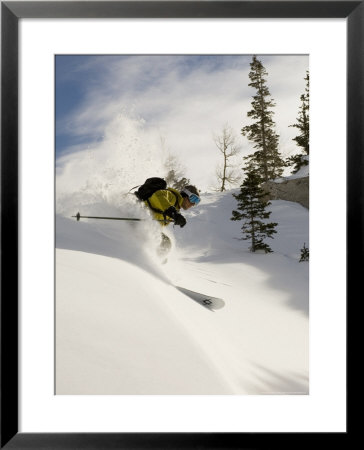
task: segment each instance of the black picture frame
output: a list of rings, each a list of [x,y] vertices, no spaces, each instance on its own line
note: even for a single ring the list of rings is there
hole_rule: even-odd
[[[347,24],[347,214],[347,306],[350,299],[357,301],[357,292],[361,292],[360,281],[364,272],[363,253],[363,199],[364,98],[364,1],[257,1],[139,1],[49,2],[17,1],[1,2],[1,262],[1,448],[16,449],[50,448],[55,449],[147,449],[192,449],[269,448],[274,444],[287,449],[309,444],[309,440],[314,439],[316,445],[327,441],[327,433],[116,433],[18,433],[18,426],[18,341],[18,249],[18,185],[19,181],[18,164],[18,57],[19,50],[18,23],[21,18],[266,18],[347,18]],[[346,433],[335,433],[335,443],[345,447],[351,432],[348,424]],[[350,352],[350,339],[347,347]]]

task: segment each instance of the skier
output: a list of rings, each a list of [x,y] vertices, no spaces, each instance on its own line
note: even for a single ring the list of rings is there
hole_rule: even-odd
[[[154,192],[145,202],[152,212],[155,218],[162,226],[166,226],[172,223],[181,227],[181,228],[185,226],[187,222],[185,218],[180,212],[180,209],[187,210],[200,202],[200,197],[199,192],[195,186],[191,185],[186,185],[180,192],[174,188],[160,189]],[[161,235],[162,238],[159,250],[159,255],[162,256],[166,255],[170,250],[172,245],[170,239],[166,234],[162,232]]]

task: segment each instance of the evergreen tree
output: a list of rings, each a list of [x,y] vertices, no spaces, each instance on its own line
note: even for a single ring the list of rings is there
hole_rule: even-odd
[[[183,177],[179,179],[175,179],[169,186],[180,191],[186,186],[191,184],[190,179],[188,179],[184,177]]]
[[[190,180],[185,177],[183,177],[179,178],[176,173],[172,168],[171,171],[170,169],[165,177],[168,186],[175,189],[180,190],[186,186],[190,184]]]
[[[301,101],[301,105],[299,108],[299,112],[296,124],[290,125],[290,127],[294,127],[300,130],[300,134],[293,139],[297,144],[303,150],[306,155],[309,155],[309,73],[307,70],[305,79],[306,83],[305,93],[301,95],[300,99]]]
[[[309,259],[309,249],[307,248],[306,247],[304,242],[304,245],[302,249],[301,250],[301,256],[299,262],[308,261]]]
[[[256,89],[256,94],[253,98],[252,105],[252,109],[246,115],[255,120],[255,122],[242,128],[241,133],[251,141],[255,143],[254,148],[258,150],[250,155],[244,158],[250,166],[251,164],[262,173],[263,181],[267,181],[278,177],[282,175],[285,164],[278,150],[278,135],[275,131],[275,124],[272,117],[274,113],[272,109],[275,105],[274,101],[271,99],[269,90],[266,84],[266,77],[268,74],[261,62],[256,56],[253,56],[249,77],[251,81],[250,86]]]
[[[287,166],[293,166],[292,170],[292,174],[296,174],[299,170],[302,167],[308,165],[308,160],[307,160],[305,155],[301,154],[297,154],[287,158],[286,162]]]
[[[190,184],[190,180],[185,177],[183,173],[185,169],[180,163],[177,157],[173,155],[169,154],[164,164],[167,171],[166,175],[164,177],[166,181],[168,186],[176,189],[180,190],[185,186]]]
[[[290,125],[290,127],[294,127],[300,130],[300,134],[293,139],[301,149],[303,153],[294,155],[287,159],[288,165],[294,165],[293,172],[291,173],[296,173],[301,167],[308,164],[307,158],[306,160],[305,155],[309,155],[309,73],[307,70],[305,79],[306,83],[305,93],[301,95],[300,99],[301,101],[301,105],[299,108],[299,112],[296,124]]]
[[[272,251],[268,244],[264,243],[264,239],[269,238],[276,232],[275,227],[278,223],[268,223],[264,220],[269,219],[271,212],[265,210],[272,203],[264,200],[266,194],[260,186],[262,179],[257,170],[251,167],[248,171],[245,179],[241,186],[240,194],[232,194],[238,202],[237,210],[232,211],[232,216],[231,220],[237,221],[242,219],[243,223],[241,228],[244,235],[243,240],[251,240],[250,252],[254,252],[258,250],[263,250],[267,253]]]

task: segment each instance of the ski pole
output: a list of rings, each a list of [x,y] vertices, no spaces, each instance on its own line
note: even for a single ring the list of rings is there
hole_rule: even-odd
[[[140,221],[143,219],[135,218],[129,218],[111,217],[92,216],[81,216],[79,212],[78,211],[77,215],[71,217],[75,217],[77,220],[78,221],[82,218],[92,219],[96,219],[113,220],[123,220],[136,221]]]
[[[92,219],[96,219],[111,220],[115,220],[134,221],[142,221],[147,219],[133,218],[129,218],[113,217],[93,216],[81,216],[79,212],[78,211],[77,215],[70,217],[75,217],[77,220],[78,222],[81,218]],[[159,220],[157,221],[164,222],[170,222],[172,221]]]

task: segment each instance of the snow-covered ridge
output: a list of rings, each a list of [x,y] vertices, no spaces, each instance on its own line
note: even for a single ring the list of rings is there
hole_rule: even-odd
[[[271,220],[279,223],[274,240],[268,240],[274,253],[266,255],[249,253],[249,242],[241,240],[240,223],[230,220],[232,210],[237,207],[232,192],[203,194],[200,206],[185,213],[188,223],[183,229],[170,227],[167,231],[175,244],[167,264],[162,265],[155,255],[160,236],[159,225],[149,220],[136,223],[88,220],[78,222],[68,216],[57,216],[56,229],[56,390],[58,394],[308,394],[308,263],[298,263],[301,248],[305,242],[308,247],[308,211],[296,203],[273,200]],[[223,298],[227,306],[217,312],[208,311],[175,289],[175,285]],[[89,210],[97,213],[97,205],[88,205]],[[74,204],[74,214],[80,209]],[[146,212],[140,211],[141,217],[146,217]]]

